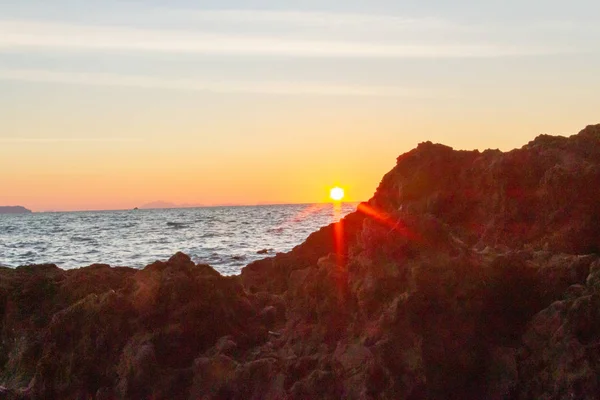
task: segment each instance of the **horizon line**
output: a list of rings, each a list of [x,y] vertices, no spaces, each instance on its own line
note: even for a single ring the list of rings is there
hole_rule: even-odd
[[[182,209],[205,208],[232,207],[249,207],[272,206],[302,205],[325,204],[332,204],[335,202],[329,201],[318,201],[314,202],[286,203],[267,203],[241,204],[230,204],[224,203],[218,204],[196,205],[184,206],[186,205],[177,205],[173,207],[154,207],[146,208],[143,206],[128,208],[102,209],[63,210],[50,210],[36,211],[25,206],[20,206],[30,210],[33,213],[39,214],[40,213],[66,213],[89,212],[99,212],[122,211],[133,211],[156,210]],[[342,204],[358,204],[366,201],[364,200],[359,200],[355,201],[341,201]],[[10,206],[13,207],[19,207],[17,206]]]

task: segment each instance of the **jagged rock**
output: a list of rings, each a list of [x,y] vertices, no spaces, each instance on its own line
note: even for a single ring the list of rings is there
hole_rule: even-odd
[[[144,398],[156,396],[166,398],[186,398],[193,379],[192,370],[193,360],[216,343],[219,337],[229,335],[242,349],[259,344],[267,339],[267,330],[258,317],[258,312],[248,298],[237,277],[223,277],[207,266],[193,264],[187,255],[178,253],[166,262],[157,262],[140,271],[96,265],[78,270],[63,271],[53,266],[28,267],[2,271],[3,315],[3,344],[7,350],[2,363],[4,381],[16,390],[28,387],[29,398],[88,398],[97,394],[109,398]]]

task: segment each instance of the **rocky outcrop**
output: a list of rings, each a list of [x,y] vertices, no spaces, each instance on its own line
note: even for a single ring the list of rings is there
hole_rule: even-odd
[[[22,396],[35,399],[122,398],[185,398],[193,381],[193,360],[226,335],[242,347],[249,348],[265,341],[268,336],[266,325],[260,320],[256,303],[244,290],[238,277],[222,277],[209,266],[192,264],[188,256],[179,253],[166,262],[157,262],[141,270],[95,265],[77,270],[64,271],[53,265],[24,267],[0,270],[0,294],[2,317],[2,378],[5,386]]]
[[[1,352],[0,398],[47,399],[342,399],[600,399],[600,187],[600,126],[592,126],[569,138],[542,135],[520,149],[505,153],[498,151],[455,151],[447,146],[425,143],[398,158],[396,166],[384,177],[373,198],[338,223],[321,229],[292,251],[249,264],[238,277],[222,277],[207,265],[195,265],[183,253],[140,270],[96,265],[66,272],[51,265],[0,269]]]

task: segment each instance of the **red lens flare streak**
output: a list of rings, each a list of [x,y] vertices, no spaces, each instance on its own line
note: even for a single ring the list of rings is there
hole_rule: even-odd
[[[323,209],[328,204],[313,204],[309,205],[305,208],[292,217],[288,219],[275,228],[276,230],[283,229],[294,223],[299,222],[305,219],[311,215]]]
[[[338,221],[334,225],[334,242],[336,258],[336,264],[338,269],[346,269],[346,264],[345,260],[346,256],[346,252],[344,240],[344,234],[343,219],[341,219],[341,202],[333,202],[333,215],[334,221]]]
[[[362,213],[378,222],[383,225],[390,228],[390,231],[395,231],[403,236],[413,240],[420,240],[420,236],[408,228],[401,218],[393,217],[383,211],[378,210],[367,203],[362,203],[358,205],[357,211]]]
[[[420,235],[410,230],[401,218],[395,218],[384,212],[376,209],[367,203],[362,203],[358,205],[357,211],[372,219],[405,237],[412,240],[421,241]],[[344,220],[340,219],[341,211],[341,204],[338,202],[333,202],[333,218],[339,222],[334,224],[333,235],[334,233],[334,242],[336,258],[336,263],[338,270],[344,270],[347,268],[346,264],[347,252],[344,233]]]

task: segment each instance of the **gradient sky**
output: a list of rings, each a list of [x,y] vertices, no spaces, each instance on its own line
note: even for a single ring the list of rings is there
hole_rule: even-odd
[[[463,149],[516,148],[542,133],[571,135],[589,124],[600,122],[600,3],[596,1],[412,1],[227,1],[0,0],[0,205],[21,205],[36,210],[127,209],[157,200],[189,204],[295,203],[325,201],[330,186],[345,186],[348,200],[368,200],[385,172],[392,168],[398,155],[429,139]]]

